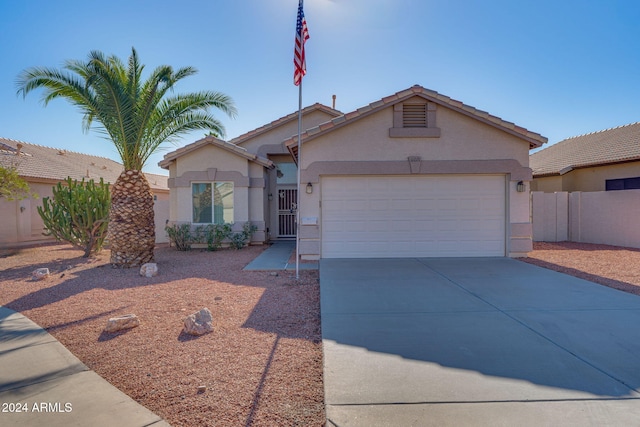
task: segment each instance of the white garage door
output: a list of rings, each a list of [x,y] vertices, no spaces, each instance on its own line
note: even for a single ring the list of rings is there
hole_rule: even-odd
[[[322,200],[322,258],[399,257],[450,257],[473,256],[505,256],[505,176],[438,175],[432,176],[391,177],[387,176],[340,177],[323,177],[321,182]]]

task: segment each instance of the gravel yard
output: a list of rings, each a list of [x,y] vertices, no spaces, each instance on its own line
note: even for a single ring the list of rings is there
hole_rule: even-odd
[[[140,277],[137,269],[122,270],[110,268],[108,251],[93,259],[81,258],[82,253],[62,244],[0,253],[0,304],[21,312],[45,328],[89,367],[124,392],[175,426],[295,426],[322,426],[326,422],[324,414],[318,272],[302,270],[300,282],[290,273],[246,272],[241,269],[266,248],[251,247],[240,250],[178,252],[169,248],[158,248],[155,255],[161,274],[152,278]],[[530,257],[520,260],[640,295],[640,250],[600,245],[569,243],[536,243]],[[204,307],[210,308],[214,317],[214,332],[194,338],[182,332],[183,318]],[[108,318],[129,313],[137,314],[142,325],[125,332],[110,334],[102,332]],[[31,281],[31,272],[39,267],[48,267],[53,274],[47,281]],[[198,392],[199,386],[206,386],[206,391]]]
[[[0,304],[22,313],[46,329],[90,368],[121,390],[175,426],[217,426],[280,425],[322,426],[325,421],[323,397],[318,271],[301,271],[299,282],[290,273],[246,272],[241,269],[267,247],[251,247],[240,250],[178,252],[169,248],[158,248],[155,253],[160,275],[152,278],[141,277],[136,269],[116,270],[109,265],[109,250],[92,259],[81,258],[82,252],[63,245],[57,245],[0,253]],[[214,318],[214,332],[194,338],[182,332],[183,318],[204,307],[210,308]],[[134,313],[142,320],[139,327],[123,332],[110,334],[102,331],[109,317]],[[39,267],[48,267],[52,274],[48,280],[31,281],[31,272]],[[206,391],[199,393],[198,386],[206,386]]]
[[[522,261],[578,277],[610,287],[634,294],[640,295],[640,249],[628,248],[604,245],[567,242],[552,243],[534,242],[534,251],[530,253],[528,258],[521,258]]]

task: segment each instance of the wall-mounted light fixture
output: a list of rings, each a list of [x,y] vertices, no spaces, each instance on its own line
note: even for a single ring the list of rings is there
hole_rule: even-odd
[[[24,212],[26,209],[26,207],[24,206],[20,206],[20,212]]]
[[[309,182],[306,186],[306,193],[308,194],[312,194],[313,192],[313,188],[312,183]]]
[[[517,193],[518,192],[524,192],[525,190],[525,185],[523,181],[519,181],[516,186]]]
[[[273,200],[273,195],[274,194],[270,193],[268,195],[268,200],[271,201]]]

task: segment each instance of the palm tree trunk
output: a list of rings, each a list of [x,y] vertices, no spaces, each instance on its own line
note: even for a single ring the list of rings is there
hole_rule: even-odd
[[[111,264],[116,267],[135,267],[154,260],[155,234],[154,209],[154,200],[147,179],[141,171],[125,170],[111,187],[111,207],[109,215],[108,236],[111,249]]]

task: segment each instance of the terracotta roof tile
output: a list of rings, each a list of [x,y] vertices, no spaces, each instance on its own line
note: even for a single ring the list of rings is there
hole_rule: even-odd
[[[393,94],[395,95],[392,95],[382,98],[381,101],[386,104],[398,99],[398,95],[397,94]]]
[[[629,124],[596,132],[568,138],[530,155],[530,165],[534,176],[541,176],[562,174],[576,168],[608,164],[640,159],[640,122]]]
[[[298,111],[295,112],[277,119],[256,129],[250,131],[228,141],[233,144],[239,145],[255,136],[268,131],[288,122],[295,120],[297,120],[298,115]],[[339,111],[319,103],[316,103],[302,109],[303,115],[318,110],[333,116],[339,116],[343,113]]]
[[[53,148],[5,138],[0,138],[0,166],[16,166],[19,174],[24,178],[41,179],[60,181],[64,180],[68,177],[78,180],[86,178],[97,180],[103,178],[106,182],[113,183],[123,170],[123,165],[108,158]],[[163,175],[145,173],[152,189],[161,190],[168,190],[168,177]],[[20,143],[20,155],[16,154]]]
[[[205,145],[214,145],[228,151],[267,167],[272,167],[272,162],[267,159],[248,152],[245,148],[212,136],[206,136],[206,137],[192,143],[184,146],[165,155],[162,161],[157,164],[163,168],[168,169],[171,162],[180,157]]]

